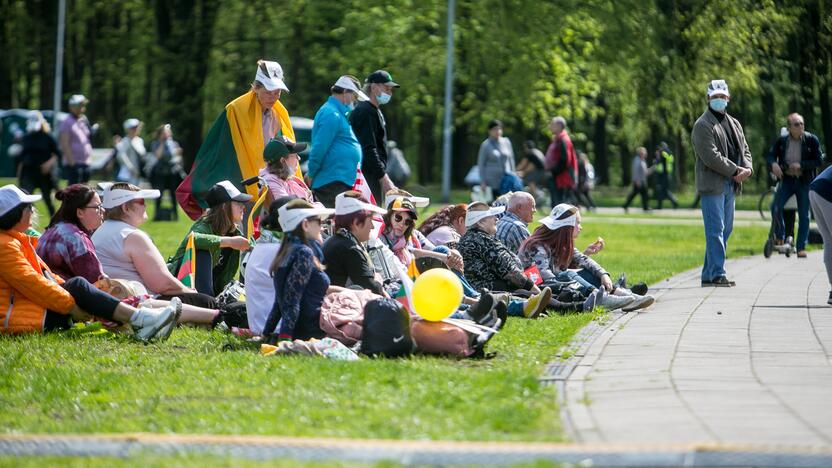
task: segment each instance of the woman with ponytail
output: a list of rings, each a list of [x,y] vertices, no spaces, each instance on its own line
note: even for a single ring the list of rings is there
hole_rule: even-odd
[[[323,257],[321,231],[321,220],[331,215],[335,210],[315,206],[305,200],[298,199],[288,202],[278,210],[280,225],[284,233],[284,238],[270,268],[272,274],[275,296],[272,313],[273,317],[279,314],[280,318],[277,328],[278,340],[322,338],[326,335],[319,326],[321,306],[325,295],[330,288],[329,278],[323,271]]]

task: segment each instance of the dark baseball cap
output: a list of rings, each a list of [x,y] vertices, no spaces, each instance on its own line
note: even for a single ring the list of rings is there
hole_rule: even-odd
[[[384,70],[377,70],[369,75],[366,80],[366,84],[367,83],[385,84],[397,88],[401,86],[394,82],[391,74]]]
[[[293,153],[299,153],[305,150],[307,147],[307,143],[297,143],[285,136],[281,136],[270,140],[266,146],[265,146],[263,155],[266,162],[273,162],[277,161],[281,158]]]
[[[224,180],[213,185],[208,191],[205,197],[206,203],[212,208],[229,201],[236,201],[244,203],[249,201],[253,198],[252,196],[242,192],[228,180]]]

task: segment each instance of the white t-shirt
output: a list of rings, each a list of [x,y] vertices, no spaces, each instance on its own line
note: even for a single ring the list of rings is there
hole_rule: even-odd
[[[280,243],[259,243],[253,248],[246,265],[245,276],[246,309],[248,318],[249,328],[254,334],[261,334],[275,301],[275,292],[273,280],[269,272],[270,267],[280,247]]]

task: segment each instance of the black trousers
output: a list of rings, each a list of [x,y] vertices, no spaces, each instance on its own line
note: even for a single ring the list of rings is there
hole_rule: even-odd
[[[21,168],[19,184],[21,189],[33,195],[36,188],[40,190],[43,196],[43,200],[47,207],[50,217],[56,212],[52,202],[52,191],[56,189],[55,182],[51,174],[43,174],[38,167],[25,167]]]
[[[316,199],[325,206],[329,208],[334,208],[335,204],[335,199],[339,194],[352,189],[352,186],[350,186],[341,182],[335,181],[312,190]]]
[[[646,184],[642,184],[639,186],[634,185],[633,183],[631,191],[628,196],[625,202],[624,207],[625,209],[629,207],[630,204],[637,194],[641,194],[642,207],[644,210],[648,210],[648,201],[649,197],[648,194],[648,190]]]
[[[114,320],[113,316],[120,301],[106,293],[98,289],[82,277],[74,277],[65,282],[62,286],[73,298],[78,307],[88,313],[109,320]],[[60,329],[68,329],[71,325],[71,320],[69,315],[47,310],[44,326],[44,331]]]

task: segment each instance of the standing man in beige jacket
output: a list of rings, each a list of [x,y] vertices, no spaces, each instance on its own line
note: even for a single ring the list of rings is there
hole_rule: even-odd
[[[701,207],[705,229],[706,249],[701,279],[701,287],[733,287],[736,283],[728,279],[724,266],[728,242],[733,226],[735,194],[739,192],[743,181],[752,175],[752,158],[740,123],[725,112],[731,97],[725,80],[712,80],[707,87],[708,108],[695,122],[692,133],[692,141],[696,157],[695,172],[697,193],[701,196]]]

